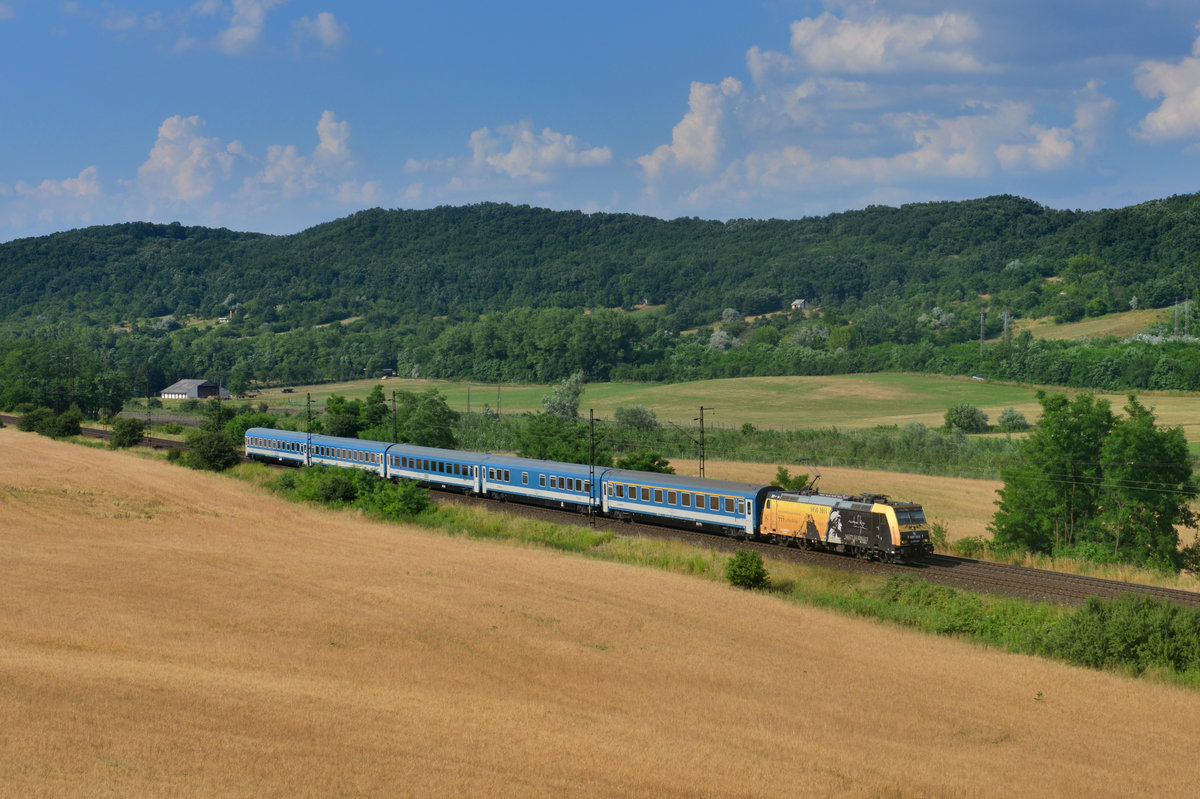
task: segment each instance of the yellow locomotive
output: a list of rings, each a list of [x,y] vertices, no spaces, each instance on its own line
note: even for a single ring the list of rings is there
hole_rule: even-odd
[[[764,504],[759,535],[774,543],[819,548],[887,561],[898,559],[915,560],[933,552],[928,524],[920,504],[893,501],[882,495],[834,495],[803,492],[772,491],[768,494]]]

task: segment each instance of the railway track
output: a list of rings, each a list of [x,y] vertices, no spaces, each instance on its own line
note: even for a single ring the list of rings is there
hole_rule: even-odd
[[[934,555],[918,563],[880,563],[827,552],[780,546],[763,542],[738,541],[707,533],[640,523],[630,523],[597,516],[591,518],[576,512],[468,496],[459,493],[431,490],[431,496],[440,501],[472,505],[498,512],[523,515],[560,523],[589,525],[619,533],[674,540],[720,551],[732,552],[738,549],[753,549],[770,558],[856,572],[891,575],[909,574],[941,585],[1048,603],[1079,605],[1091,598],[1109,599],[1125,594],[1145,596],[1200,610],[1200,592],[1169,588],[944,555]],[[186,448],[185,442],[147,436],[144,445],[157,449]],[[111,438],[110,431],[85,427],[83,434],[103,440]],[[0,415],[4,424],[16,424],[18,417]]]
[[[592,522],[596,528],[626,534],[674,540],[720,551],[732,552],[738,549],[753,549],[770,558],[862,573],[889,575],[911,575],[941,585],[1054,604],[1079,605],[1091,598],[1111,599],[1124,594],[1145,596],[1200,610],[1200,593],[1181,589],[1174,589],[945,555],[934,555],[919,563],[878,563],[829,552],[781,546],[762,542],[737,541],[712,534],[646,524],[621,522],[603,517],[595,517]],[[515,503],[506,503],[450,492],[430,491],[435,499],[569,524],[589,524],[587,517],[575,512]]]

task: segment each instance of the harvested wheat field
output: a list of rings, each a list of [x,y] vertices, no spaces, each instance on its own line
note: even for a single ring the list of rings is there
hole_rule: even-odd
[[[540,550],[455,539],[280,502],[230,478],[199,474],[132,455],[90,449],[2,429],[0,446],[0,794],[7,796],[889,796],[1185,796],[1200,782],[1200,695],[851,620],[700,580]]]

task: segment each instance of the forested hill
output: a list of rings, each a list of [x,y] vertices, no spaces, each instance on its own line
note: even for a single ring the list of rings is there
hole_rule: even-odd
[[[94,227],[0,244],[0,319],[17,322],[30,316],[107,323],[169,315],[213,318],[234,311],[247,326],[280,331],[356,316],[391,323],[438,316],[466,320],[486,311],[550,307],[620,307],[643,302],[665,305],[667,328],[710,322],[727,306],[748,314],[779,310],[798,297],[829,308],[906,300],[919,306],[989,297],[1017,314],[1123,311],[1134,295],[1145,305],[1161,305],[1194,292],[1200,246],[1200,197],[1187,195],[1116,210],[1089,212],[1058,211],[1013,196],[868,209],[799,220],[664,220],[625,214],[588,214],[490,204],[412,211],[372,209],[286,237],[140,222]]]

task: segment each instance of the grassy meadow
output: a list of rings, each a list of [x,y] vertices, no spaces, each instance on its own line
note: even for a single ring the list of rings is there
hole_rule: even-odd
[[[0,623],[0,796],[462,796],[1067,796],[1192,795],[1200,765],[1178,754],[1200,746],[1200,695],[1193,690],[1076,668],[808,608],[693,577],[518,545],[471,540],[285,502],[227,476],[192,473],[134,453],[80,447],[0,428],[0,531],[4,612]]]
[[[1028,330],[1036,338],[1066,340],[1112,336],[1127,338],[1157,323],[1170,322],[1174,319],[1174,308],[1153,308],[1127,311],[1056,325],[1052,317],[1018,320],[1013,329],[1017,331]]]
[[[580,411],[594,410],[598,418],[611,418],[617,407],[639,404],[653,410],[661,421],[694,429],[701,405],[705,406],[705,426],[739,429],[746,422],[761,428],[789,430],[834,428],[850,430],[918,422],[930,428],[942,426],[946,410],[954,404],[969,403],[983,410],[994,424],[1005,407],[1014,407],[1033,423],[1041,413],[1034,386],[922,374],[882,373],[809,377],[756,377],[701,381],[673,384],[616,383],[586,384]],[[255,401],[266,402],[272,407],[303,413],[306,393],[310,393],[315,408],[322,408],[331,394],[362,398],[376,385],[382,385],[387,396],[393,390],[419,391],[432,387],[440,391],[454,410],[466,411],[468,387],[471,410],[497,407],[497,386],[433,380],[389,379],[365,380],[301,387],[285,395],[280,388],[260,390]],[[1141,402],[1154,410],[1161,425],[1182,426],[1189,442],[1200,442],[1200,405],[1194,395],[1170,392],[1141,392]],[[502,413],[540,412],[541,398],[550,392],[551,385],[505,384],[499,388]],[[1119,412],[1127,401],[1125,393],[1098,393]]]

